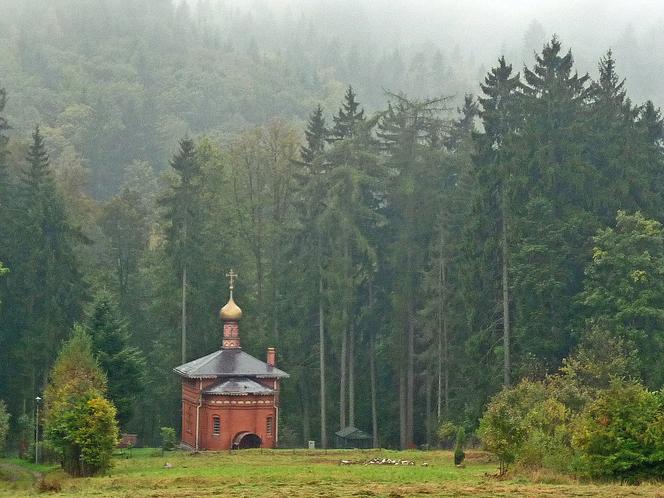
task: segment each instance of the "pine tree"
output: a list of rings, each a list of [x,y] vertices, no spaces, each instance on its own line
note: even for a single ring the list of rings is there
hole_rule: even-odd
[[[300,153],[303,161],[311,166],[314,160],[322,154],[325,148],[326,138],[328,134],[325,124],[322,107],[318,105],[311,115],[305,133],[306,145],[301,146]]]
[[[350,85],[345,93],[344,102],[339,110],[337,115],[333,117],[334,125],[329,135],[328,141],[332,142],[349,138],[356,132],[356,126],[365,120],[364,114],[364,110],[360,108],[360,104],[356,99],[356,95]]]
[[[115,304],[107,293],[102,292],[96,296],[85,324],[92,341],[93,353],[97,359],[108,380],[108,396],[115,405],[120,426],[124,428],[132,416],[136,398],[142,394],[143,378],[145,363],[143,356],[139,350],[129,345],[130,335],[127,329],[127,323],[120,316]]]

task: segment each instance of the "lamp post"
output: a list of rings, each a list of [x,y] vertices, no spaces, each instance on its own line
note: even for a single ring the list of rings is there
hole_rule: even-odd
[[[39,405],[42,399],[42,398],[38,396],[35,398],[36,406],[35,431],[35,464],[38,464],[39,452],[39,444],[38,446],[39,438]]]

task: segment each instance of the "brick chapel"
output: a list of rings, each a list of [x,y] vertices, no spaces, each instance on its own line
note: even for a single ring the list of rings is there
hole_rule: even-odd
[[[276,349],[268,347],[266,363],[241,350],[239,323],[243,312],[233,299],[234,280],[237,275],[231,270],[228,275],[230,279],[230,297],[228,303],[220,309],[220,315],[223,325],[223,337],[220,349],[203,357],[176,367],[174,371],[182,377],[182,421],[181,442],[183,447],[197,451],[254,448],[276,448],[278,443],[279,381],[289,375],[276,367]]]

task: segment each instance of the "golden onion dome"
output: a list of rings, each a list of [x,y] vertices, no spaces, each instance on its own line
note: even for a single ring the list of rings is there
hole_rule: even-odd
[[[236,304],[231,293],[230,299],[227,304],[222,307],[220,311],[220,316],[223,321],[236,321],[241,319],[242,315],[242,311],[240,307]]]

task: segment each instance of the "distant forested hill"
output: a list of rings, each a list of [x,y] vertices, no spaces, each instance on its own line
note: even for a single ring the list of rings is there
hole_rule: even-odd
[[[409,91],[415,95],[438,93],[462,93],[468,82],[460,83],[443,52],[433,47],[410,55],[397,50],[376,52],[370,47],[349,46],[328,33],[318,33],[312,23],[294,26],[294,36],[279,46],[258,46],[256,36],[262,27],[236,10],[220,11],[203,2],[196,10],[182,4],[176,8],[169,0],[132,1],[128,0],[55,0],[45,3],[35,0],[7,1],[0,19],[0,81],[10,97],[5,111],[17,135],[24,135],[39,122],[48,138],[52,160],[66,155],[69,163],[77,159],[89,172],[89,190],[97,197],[108,197],[118,190],[126,166],[135,161],[148,161],[158,170],[163,169],[179,138],[185,135],[225,136],[252,125],[263,124],[277,117],[301,124],[314,104],[321,102],[330,110],[341,97],[346,83],[359,84],[368,109],[376,108],[384,102],[384,88]]]

